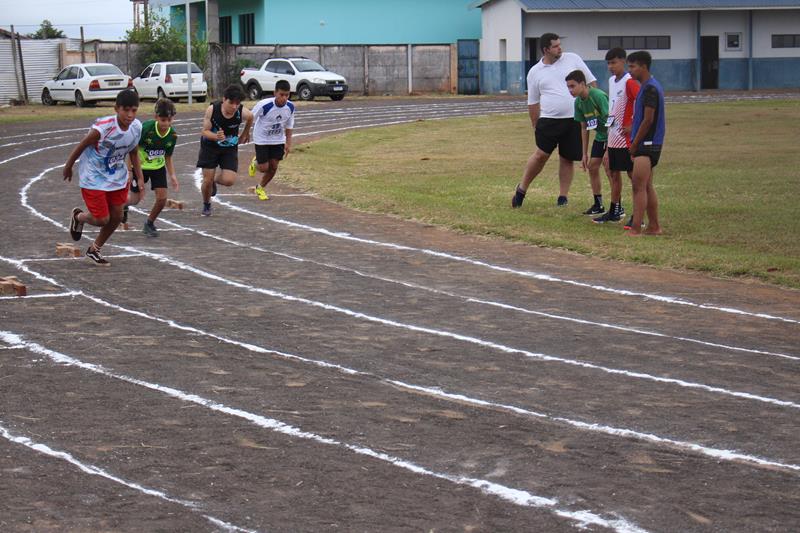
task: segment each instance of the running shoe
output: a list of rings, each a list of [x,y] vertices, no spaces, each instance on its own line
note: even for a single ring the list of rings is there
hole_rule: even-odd
[[[256,157],[253,157],[248,168],[248,173],[251,177],[255,176],[256,172]]]
[[[568,198],[565,196],[559,196],[557,200],[557,206],[560,207],[564,207],[568,205]]]
[[[526,193],[517,186],[514,196],[512,198],[511,204],[512,208],[520,208],[525,198]]]
[[[625,215],[625,211],[623,206],[621,205],[619,205],[618,210],[618,214],[620,218],[620,219]]]
[[[153,222],[152,223],[148,218],[145,222],[142,230],[143,234],[149,237],[158,237],[159,235],[158,231]]]
[[[82,211],[81,209],[76,207],[72,210],[72,214],[70,220],[69,228],[70,234],[72,239],[77,242],[81,239],[84,223],[79,221],[77,217]]]
[[[202,216],[211,216],[212,212],[211,204],[209,203],[204,203],[202,212]]]
[[[594,204],[589,208],[585,211],[582,213],[585,215],[591,216],[598,215],[605,213],[605,209],[603,205],[599,204]]]
[[[125,205],[123,209],[123,213],[121,223],[125,225],[128,221],[129,210],[129,206]]]
[[[91,245],[87,250],[85,255],[89,258],[94,261],[95,264],[102,266],[110,266],[110,262],[102,256],[98,249],[94,249]]]
[[[263,187],[261,185],[257,185],[255,189],[255,193],[258,197],[258,199],[263,201],[265,200],[269,200],[269,198]]]
[[[625,231],[626,230],[630,230],[632,227],[632,223],[633,217],[631,216],[625,223],[623,227]]]
[[[217,195],[217,185],[216,181],[213,181],[212,184],[212,189],[211,196],[213,197]]]

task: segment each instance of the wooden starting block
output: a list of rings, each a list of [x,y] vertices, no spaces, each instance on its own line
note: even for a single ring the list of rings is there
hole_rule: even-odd
[[[255,194],[256,188],[256,186],[250,186],[252,187],[248,187],[247,191],[249,192],[247,193]]]
[[[56,255],[59,257],[79,257],[82,255],[80,250],[74,245],[69,243],[56,243]]]
[[[19,281],[15,276],[6,277],[0,278],[0,294],[6,295],[25,296],[27,295],[27,291],[26,286]]]
[[[130,228],[129,224],[127,222],[125,223],[121,223],[119,227],[122,231],[128,231]]]
[[[169,208],[182,210],[184,207],[184,203],[185,202],[172,199],[167,199],[166,203],[166,207]]]

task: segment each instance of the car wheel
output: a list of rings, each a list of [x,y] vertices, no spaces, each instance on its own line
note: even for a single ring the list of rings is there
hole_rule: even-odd
[[[81,108],[86,107],[86,102],[80,90],[79,90],[75,92],[75,99],[76,107],[80,107]]]
[[[259,100],[263,93],[261,88],[259,84],[255,83],[248,84],[247,91],[248,97],[252,100]]]
[[[297,92],[298,98],[301,100],[308,101],[313,100],[314,97],[310,87],[304,84],[298,87]]]
[[[44,89],[42,93],[41,100],[44,106],[45,105],[52,106],[52,105],[56,105],[56,103],[49,91],[48,89]]]
[[[197,97],[196,100],[199,103],[204,103],[206,101],[206,97],[204,96],[200,96],[202,97]]]
[[[159,87],[157,90],[157,97],[160,98],[167,98],[166,94],[165,93],[162,88]]]
[[[343,94],[339,94],[337,95],[332,95],[330,96],[331,100],[336,101],[342,101],[345,95]]]

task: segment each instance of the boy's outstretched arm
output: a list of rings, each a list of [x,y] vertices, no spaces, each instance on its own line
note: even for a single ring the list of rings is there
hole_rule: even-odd
[[[146,189],[138,151],[138,146],[129,152],[129,156],[131,163],[132,169],[139,185],[139,194],[140,200],[144,198]]]
[[[240,139],[239,144],[247,144],[250,140],[251,127],[253,122],[254,118],[252,111],[245,107],[242,107],[242,115],[246,122]]]
[[[291,151],[292,139],[292,129],[287,129],[285,130],[286,140],[284,150],[285,153],[284,156],[287,157]]]
[[[171,183],[174,190],[177,192],[179,191],[179,183],[177,179],[173,164],[172,156],[168,154],[165,158],[167,172]]]
[[[72,168],[75,162],[81,155],[85,148],[97,144],[100,139],[100,133],[96,130],[92,129],[87,134],[71,152],[65,164],[63,171],[63,179],[66,181],[72,181]]]

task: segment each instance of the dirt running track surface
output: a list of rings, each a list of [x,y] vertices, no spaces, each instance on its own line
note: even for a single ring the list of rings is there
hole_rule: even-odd
[[[142,212],[131,213],[132,231],[115,233],[106,249],[113,267],[97,268],[84,259],[55,259],[54,244],[70,240],[64,225],[72,206],[82,205],[77,185],[64,185],[59,173],[70,148],[85,133],[90,121],[8,126],[0,134],[1,276],[16,275],[27,285],[30,297],[0,299],[0,531],[576,531],[797,531],[800,520],[800,302],[799,292],[596,260],[566,253],[458,235],[436,228],[357,213],[273,184],[269,203],[244,194],[253,181],[245,171],[253,146],[242,148],[240,182],[220,195],[212,218],[199,217],[200,200],[193,177],[200,117],[181,117],[176,162],[187,210],[164,212],[158,240],[141,235]],[[349,128],[451,115],[525,110],[520,100],[494,100],[488,105],[440,100],[309,106],[300,110],[296,131],[300,139]]]

